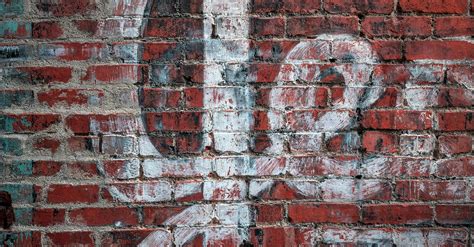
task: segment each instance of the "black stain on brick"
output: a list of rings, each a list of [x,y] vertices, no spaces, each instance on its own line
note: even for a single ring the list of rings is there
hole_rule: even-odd
[[[0,191],[0,219],[2,226],[2,228],[7,229],[12,225],[15,220],[14,211],[13,211],[11,195],[8,192],[4,191]]]

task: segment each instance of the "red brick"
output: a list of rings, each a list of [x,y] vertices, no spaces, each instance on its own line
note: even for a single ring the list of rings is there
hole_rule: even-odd
[[[49,21],[45,21],[41,22],[33,23],[32,32],[32,36],[33,38],[42,39],[56,39],[62,36],[63,35],[63,31],[61,26],[59,22]]]
[[[435,173],[437,176],[470,177],[474,176],[474,157],[470,156],[466,157],[456,158],[444,160],[437,162],[437,168]]]
[[[183,57],[181,53],[177,47],[177,43],[171,42],[147,42],[144,46],[143,57],[141,58],[145,61],[155,60],[168,61],[178,61],[182,59]]]
[[[47,199],[49,203],[93,203],[98,201],[99,197],[99,187],[96,185],[61,185],[57,184],[55,185],[51,185],[49,186]]]
[[[356,223],[359,219],[359,209],[356,205],[352,204],[338,204],[304,203],[297,203],[293,204],[290,204],[288,208],[288,218],[291,223]]]
[[[69,215],[70,219],[73,224],[78,224],[88,226],[102,226],[119,224],[125,226],[138,224],[138,213],[136,209],[125,207],[115,207],[111,208],[86,208],[74,209],[70,210]]]
[[[362,211],[362,222],[366,224],[424,224],[432,222],[433,218],[433,211],[429,205],[413,204],[380,204],[376,205],[367,205],[363,206]]]
[[[295,36],[314,37],[321,34],[358,34],[358,18],[353,16],[331,16],[329,17],[296,17],[288,18],[287,23],[287,33],[291,36]]]
[[[137,83],[142,84],[147,82],[148,67],[144,65],[122,64],[120,65],[95,65],[88,68],[85,76],[81,80],[85,83],[120,83],[133,84]]]
[[[464,111],[466,112],[440,112],[437,114],[438,120],[438,130],[447,131],[465,131],[474,130],[474,118],[473,116],[474,112]]]
[[[101,90],[87,89],[88,90],[74,89],[52,89],[48,91],[38,92],[37,96],[40,103],[45,103],[51,107],[58,105],[64,104],[68,106],[77,105],[88,106],[86,105],[95,106],[100,106],[102,102],[105,93]]]
[[[250,44],[251,51],[254,53],[253,58],[257,60],[269,60],[273,61],[278,62],[286,58],[287,54],[299,43],[296,41],[281,41],[269,40],[267,41],[252,41]],[[325,54],[322,52],[315,52],[315,55],[319,55],[319,57],[326,55],[328,55],[324,58],[329,58],[330,54]]]
[[[131,115],[98,115],[95,114],[91,115],[69,115],[65,121],[68,128],[75,133],[82,134],[86,134],[90,132],[111,133],[120,133],[129,132],[137,130],[136,121],[135,117]]]
[[[360,137],[357,133],[336,133],[332,135],[326,135],[324,140],[325,144],[327,150],[331,152],[344,152],[351,153],[359,149],[360,145],[361,145],[360,141]]]
[[[50,161],[35,161],[33,165],[33,175],[36,176],[54,176],[60,172],[62,166],[62,162]]]
[[[379,99],[375,101],[372,105],[374,107],[396,107],[397,105],[397,100],[400,96],[401,94],[400,90],[394,87],[388,87],[384,89],[384,92],[380,95]]]
[[[203,89],[201,88],[186,88],[182,91],[184,91],[184,98],[186,107],[193,108],[199,108],[204,106],[204,102]]]
[[[376,53],[381,60],[398,60],[402,59],[403,56],[402,51],[402,43],[401,41],[393,40],[373,40],[369,42],[371,42],[372,48]]]
[[[146,116],[146,125],[148,131],[157,131],[161,130],[170,131],[197,131],[201,129],[202,124],[202,120],[203,112],[164,112],[162,113],[148,113]]]
[[[202,133],[181,133],[176,139],[177,154],[201,154],[204,148],[203,143],[204,139]]]
[[[75,20],[74,23],[77,29],[90,35],[93,35],[97,33],[99,26],[98,27],[99,21],[97,20]]]
[[[72,78],[72,68],[68,67],[19,67],[18,70],[27,73],[29,82],[35,84],[40,83],[38,84],[61,83],[65,83],[69,82]]]
[[[181,101],[181,92],[178,90],[168,89],[148,88],[144,88],[142,94],[142,101],[141,106],[146,108],[171,107],[178,107]],[[192,98],[195,95],[191,95]]]
[[[147,225],[161,225],[165,224],[166,221],[174,216],[178,215],[188,208],[189,207],[183,206],[178,206],[174,207],[144,207],[143,211],[144,217],[144,224]],[[198,217],[198,215],[190,215],[190,217]],[[189,219],[182,219],[180,220],[185,222],[185,221]]]
[[[80,246],[89,247],[95,246],[94,241],[93,232],[79,231],[72,231],[68,232],[58,232],[46,233],[46,237],[48,242],[53,246]]]
[[[453,84],[462,85],[466,85],[467,89],[474,86],[474,66],[466,65],[452,65],[448,67],[447,72],[447,77],[448,83]]]
[[[314,13],[320,10],[320,3],[319,1],[307,0],[283,0],[282,3],[282,7],[281,5],[280,11],[288,13],[299,13],[301,14]]]
[[[78,136],[73,136],[75,137],[72,137],[67,140],[68,146],[69,149],[74,152],[85,152],[87,151],[95,153],[99,153],[99,137]]]
[[[458,154],[466,153],[470,153],[472,150],[472,138],[471,136],[463,135],[443,135],[438,138],[439,144],[439,150],[441,154],[448,155],[448,156]]]
[[[436,222],[443,224],[453,224],[474,225],[474,205],[436,205],[435,211],[436,213]]]
[[[281,1],[273,0],[254,0],[252,7],[252,12],[257,13],[279,12],[280,13],[296,13],[303,14],[314,13],[320,10],[320,1],[306,0],[285,0]]]
[[[263,246],[267,247],[274,246],[314,246],[316,241],[315,230],[310,227],[300,227],[302,228],[289,227],[270,226],[266,227],[252,228],[250,230],[251,235],[250,240],[253,246]]]
[[[393,1],[389,0],[324,0],[324,9],[331,13],[343,13],[360,14],[364,13],[377,14],[387,14],[392,12],[394,8],[393,5]]]
[[[259,223],[273,223],[282,221],[284,216],[284,210],[283,205],[275,204],[257,204],[256,206],[255,204],[256,214],[256,222]]]
[[[468,5],[468,0],[429,0],[425,1],[411,0],[399,0],[399,6],[402,12],[411,12],[432,13],[447,14],[451,13],[454,14],[458,14],[467,13]]]
[[[436,35],[442,37],[465,36],[474,36],[474,17],[440,17],[435,19],[434,27]]]
[[[410,41],[406,42],[406,59],[409,60],[431,59],[438,60],[474,60],[474,44],[464,41],[445,41],[433,40],[431,41]]]
[[[37,3],[36,6],[40,11],[57,16],[61,17],[62,16],[72,16],[76,14],[84,15],[88,13],[96,8],[95,2],[90,0],[81,0],[75,1],[61,0],[57,1],[53,0],[44,0]]]
[[[385,36],[396,37],[426,37],[431,35],[431,19],[428,17],[389,17],[391,18],[383,17],[366,17],[362,23],[362,30],[365,35],[369,37],[381,37]]]
[[[113,246],[117,247],[122,246],[139,246],[141,243],[143,246],[143,241],[149,236],[157,232],[163,233],[167,237],[166,239],[160,238],[158,239],[162,241],[168,241],[171,242],[172,238],[172,234],[162,229],[139,229],[137,230],[116,230],[104,233],[101,239],[100,246]],[[166,245],[165,242],[158,243]]]
[[[103,162],[104,169],[103,167],[104,176],[107,178],[126,179],[130,179],[138,177],[139,169],[139,164],[138,160],[108,160]]]
[[[33,214],[33,223],[34,225],[43,226],[51,226],[56,225],[63,224],[65,220],[65,209],[42,208],[41,208],[37,209],[34,209]]]
[[[168,38],[203,38],[203,30],[204,20],[200,18],[183,18],[165,17],[163,18],[157,18],[147,19],[148,23],[145,32],[145,36],[149,37]]]
[[[469,107],[474,105],[474,96],[472,92],[468,89],[460,88],[454,88],[440,87],[438,95],[438,106],[443,107]]]
[[[427,111],[416,111],[394,110],[370,110],[365,112],[362,119],[362,126],[365,128],[381,129],[390,130],[426,130],[432,128],[432,116],[431,112]]]
[[[403,180],[396,182],[396,188],[395,193],[397,193],[400,200],[415,201],[462,201],[466,197],[467,191],[467,184],[463,181],[441,181],[419,180]]]
[[[272,145],[272,141],[270,137],[266,134],[257,134],[254,138],[253,136],[252,145],[252,151],[253,151],[257,153],[264,153],[266,149],[270,148]]]
[[[257,38],[264,37],[283,37],[285,33],[285,21],[284,19],[280,17],[272,18],[259,18],[255,17],[250,20],[251,34],[252,36]]]
[[[398,136],[394,134],[374,131],[366,131],[363,135],[363,140],[362,145],[365,150],[370,153],[395,153],[399,151],[398,144],[399,146],[399,141]]]
[[[61,122],[60,115],[54,114],[24,114],[20,115],[0,115],[0,131],[11,133],[27,133],[38,132],[46,130],[50,128],[54,125]]]
[[[67,176],[73,178],[98,178],[99,176],[99,170],[97,166],[96,162],[74,162],[67,164],[67,168],[65,174]]]
[[[265,180],[252,180],[250,183],[250,194],[251,198],[256,198],[262,200],[287,200],[310,199],[314,199],[318,198],[319,192],[316,188],[316,181],[303,181],[281,180],[275,180],[271,181]]]
[[[57,42],[55,43],[50,43],[40,44],[38,48],[39,52],[41,58],[46,59],[56,59],[66,61],[76,61],[97,60],[104,59],[107,55],[107,48],[105,44],[101,43],[61,42]]]
[[[379,84],[386,85],[403,85],[410,79],[411,75],[407,67],[400,64],[381,64],[375,66],[373,73],[373,77]]]
[[[57,139],[51,138],[41,138],[34,140],[33,147],[40,150],[42,149],[44,150],[48,150],[52,153],[54,154],[57,151],[61,144],[61,141]]]

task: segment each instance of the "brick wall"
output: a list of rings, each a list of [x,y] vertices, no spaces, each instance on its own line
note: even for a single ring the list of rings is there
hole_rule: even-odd
[[[474,84],[474,4],[468,0],[75,0],[0,0],[0,192],[0,240],[7,246],[322,246],[330,245],[421,246],[471,246],[474,236],[474,160],[472,155]]]

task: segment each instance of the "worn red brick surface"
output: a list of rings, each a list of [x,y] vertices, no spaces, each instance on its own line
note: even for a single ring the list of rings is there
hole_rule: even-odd
[[[0,196],[0,243],[6,246],[365,246],[472,246],[474,237],[474,157],[472,152],[474,123],[474,3],[469,0],[109,0],[0,0]]]

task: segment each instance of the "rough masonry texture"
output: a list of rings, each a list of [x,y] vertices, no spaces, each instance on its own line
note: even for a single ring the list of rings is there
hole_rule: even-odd
[[[357,246],[472,246],[474,237],[474,161],[473,156],[474,104],[474,3],[470,0],[0,0],[0,226],[0,244],[7,246]]]

